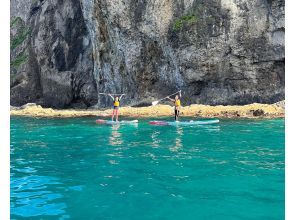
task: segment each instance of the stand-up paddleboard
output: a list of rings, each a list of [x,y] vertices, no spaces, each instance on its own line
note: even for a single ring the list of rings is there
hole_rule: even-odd
[[[159,125],[166,126],[171,125],[169,126],[180,125],[202,125],[215,124],[219,123],[219,120],[217,119],[211,119],[209,120],[200,120],[192,121],[194,120],[188,121],[172,121],[174,122],[166,121],[150,121],[149,124],[154,125]]]
[[[97,119],[96,122],[98,124],[107,124],[111,125],[116,124],[137,124],[138,122],[138,120],[128,120],[130,121],[126,120],[119,121],[115,122],[117,121],[107,120],[101,119]]]

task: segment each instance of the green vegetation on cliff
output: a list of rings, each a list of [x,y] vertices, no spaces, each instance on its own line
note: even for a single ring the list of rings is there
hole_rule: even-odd
[[[11,29],[12,29],[14,34],[12,34],[11,39],[10,46],[11,50],[13,50],[17,48],[27,39],[31,32],[30,29],[25,26],[25,22],[19,17],[13,17],[11,20],[10,25]],[[21,65],[26,62],[27,62],[28,56],[25,51],[27,50],[24,48],[20,48],[15,52],[17,53],[12,53],[11,61],[10,66],[16,69]]]
[[[17,35],[16,33],[16,36],[11,40],[11,44],[10,46],[11,50],[13,50],[17,47],[24,42],[31,32],[30,29],[26,28],[21,28],[21,29]]]
[[[12,61],[11,60],[10,66],[16,68],[17,68],[22,64],[26,62],[28,58],[27,54],[24,53],[26,52],[21,52],[23,53],[18,54],[16,58]]]
[[[184,24],[188,23],[192,23],[196,22],[196,16],[194,15],[185,15],[183,16],[182,16],[179,18],[175,20],[173,27],[173,29],[177,31],[181,29],[182,28]]]
[[[11,28],[15,26],[15,25],[20,23],[24,21],[19,17],[14,17],[12,20],[11,18],[10,25]]]

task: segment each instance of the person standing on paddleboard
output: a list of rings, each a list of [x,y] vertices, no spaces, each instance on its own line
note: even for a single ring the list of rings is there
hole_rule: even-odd
[[[120,101],[122,97],[123,96],[126,94],[121,94],[118,98],[118,96],[113,97],[111,94],[107,94],[113,99],[113,107],[112,118],[112,122],[115,114],[116,118],[117,123],[118,121],[118,117],[119,111]]]
[[[180,112],[181,103],[179,97],[181,97],[181,91],[179,91],[179,95],[177,95],[176,94],[175,99],[171,99],[170,97],[166,97],[173,102],[174,102],[175,114],[175,121],[178,121],[179,116]]]

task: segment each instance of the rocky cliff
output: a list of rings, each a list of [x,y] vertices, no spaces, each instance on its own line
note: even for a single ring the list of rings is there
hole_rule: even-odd
[[[284,62],[284,36],[285,32],[284,15],[284,0],[114,0],[33,0],[29,1],[11,0],[11,105],[21,105],[31,101],[43,106],[59,108],[73,107],[108,106],[111,100],[102,96],[98,96],[98,92],[127,93],[124,104],[141,105],[178,90],[183,89],[183,104],[197,103],[206,104],[245,104],[254,102],[271,103],[284,99]]]

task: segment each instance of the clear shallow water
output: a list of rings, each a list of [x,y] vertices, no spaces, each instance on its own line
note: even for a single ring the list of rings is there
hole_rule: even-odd
[[[284,219],[284,119],[264,120],[221,120],[220,125],[211,125],[187,127],[152,126],[147,124],[148,120],[139,120],[138,126],[129,125],[119,126],[95,125],[95,118],[57,119],[40,119],[11,117],[11,219],[18,219],[213,219]]]

